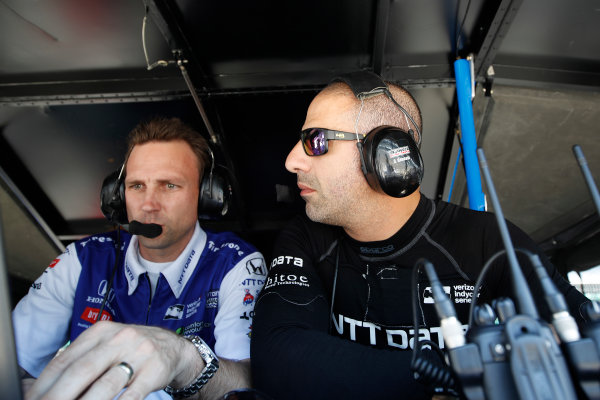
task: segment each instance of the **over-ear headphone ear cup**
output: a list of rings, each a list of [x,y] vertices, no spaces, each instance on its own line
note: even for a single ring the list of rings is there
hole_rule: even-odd
[[[100,195],[100,204],[101,210],[104,215],[110,222],[123,225],[128,223],[125,199],[125,191],[123,179],[118,180],[120,171],[118,170],[106,176],[103,182]]]
[[[399,198],[410,195],[420,186],[424,172],[423,161],[417,145],[410,134],[398,128],[382,126],[375,129],[368,134],[364,140],[363,149],[363,155],[367,172],[366,177],[371,187],[390,196]]]
[[[212,171],[207,171],[204,175],[200,187],[200,191],[198,205],[198,217],[202,219],[213,219],[224,216],[228,212],[230,204],[232,190],[225,170],[216,164]]]

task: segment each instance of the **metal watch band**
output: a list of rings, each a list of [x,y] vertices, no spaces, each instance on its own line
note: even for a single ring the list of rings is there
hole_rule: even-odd
[[[164,387],[164,391],[176,399],[189,397],[197,393],[210,379],[217,371],[219,366],[219,362],[217,357],[206,343],[198,336],[190,335],[183,337],[190,341],[195,346],[203,360],[205,361],[206,365],[194,382],[187,386],[179,389],[175,389],[169,386]]]

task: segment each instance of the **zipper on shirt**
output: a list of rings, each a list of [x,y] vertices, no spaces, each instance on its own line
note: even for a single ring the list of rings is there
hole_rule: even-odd
[[[148,325],[151,308],[152,296],[152,290],[150,281],[149,277],[147,273],[144,273],[144,275],[149,286],[149,293],[150,293],[148,301],[148,305],[147,309],[145,325]],[[158,282],[157,285],[158,287]]]

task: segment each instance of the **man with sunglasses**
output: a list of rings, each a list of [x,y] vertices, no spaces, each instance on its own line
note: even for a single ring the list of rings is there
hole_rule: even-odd
[[[405,89],[391,84],[358,93],[352,83],[342,79],[329,85],[317,95],[309,106],[300,139],[287,157],[286,168],[296,175],[301,197],[306,201],[306,215],[299,216],[281,233],[276,243],[265,287],[256,305],[251,350],[254,386],[277,399],[328,399],[431,398],[436,382],[429,386],[416,381],[411,368],[415,340],[413,316],[418,326],[418,340],[427,340],[430,347],[445,348],[428,280],[420,276],[417,315],[411,311],[411,276],[414,265],[423,257],[432,262],[462,324],[467,323],[473,287],[485,262],[504,247],[493,215],[429,199],[418,190],[422,172],[421,159],[415,154],[421,131],[421,114],[415,101]],[[540,255],[551,277],[565,296],[574,316],[581,322],[579,307],[587,300],[561,277],[526,234],[513,225],[509,225],[514,245]],[[400,184],[387,185],[385,171],[380,183],[374,181],[367,148],[378,140],[381,127],[387,125],[392,144],[387,150],[389,161],[375,167],[379,173],[389,167],[402,177]],[[506,257],[499,257],[488,274],[480,302],[511,295]],[[422,350],[419,361],[437,371],[443,370],[443,363],[430,356],[435,352]],[[539,309],[546,318],[549,314],[536,280],[530,282]],[[522,265],[528,278],[534,272],[523,259]]]

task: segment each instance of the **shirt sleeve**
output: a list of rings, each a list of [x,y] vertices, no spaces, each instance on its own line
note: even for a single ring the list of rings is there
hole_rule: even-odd
[[[250,357],[250,339],[253,321],[255,302],[264,284],[266,276],[266,269],[264,257],[258,252],[254,252],[245,257],[234,266],[225,276],[220,286],[218,302],[218,311],[214,321],[215,353],[221,357],[234,360],[246,359]]]
[[[81,272],[81,265],[77,257],[74,243],[67,247],[66,251],[49,264],[44,272],[32,285],[27,295],[21,299],[12,313],[18,361],[20,366],[33,376],[37,377],[52,358],[58,349],[67,343],[76,286]]]
[[[329,399],[333,398],[354,399],[383,398],[431,398],[423,386],[415,381],[410,370],[411,353],[371,347],[333,336],[328,333],[330,322],[330,304],[314,265],[314,257],[310,253],[311,241],[310,228],[298,222],[282,232],[275,246],[274,255],[263,291],[256,305],[251,348],[253,383],[256,388],[278,399]]]

